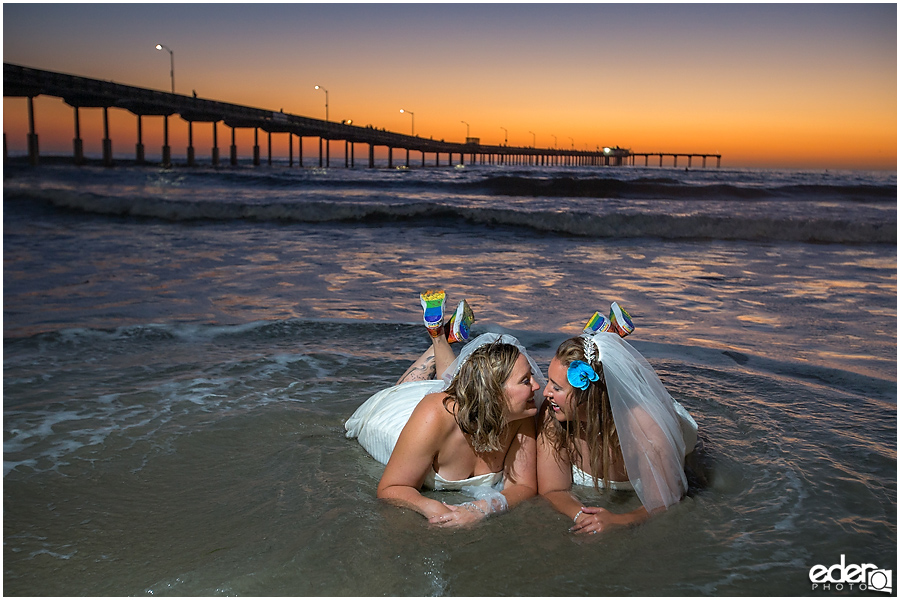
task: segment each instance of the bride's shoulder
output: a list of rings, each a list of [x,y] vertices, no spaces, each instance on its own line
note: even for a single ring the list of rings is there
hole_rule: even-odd
[[[443,392],[438,392],[425,395],[416,407],[410,419],[417,422],[426,423],[443,428],[449,428],[454,426],[456,422],[453,411],[455,405],[448,398],[447,394]]]

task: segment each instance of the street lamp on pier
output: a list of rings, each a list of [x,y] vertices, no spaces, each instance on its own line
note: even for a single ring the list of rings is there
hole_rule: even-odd
[[[461,121],[461,123],[465,124],[467,128],[466,139],[468,140],[470,136],[469,131],[469,123],[465,122],[466,121]]]
[[[157,50],[165,50],[169,52],[170,56],[170,73],[172,93],[175,94],[174,75],[174,54],[172,50],[166,46],[161,44],[157,44],[156,47]]]
[[[552,136],[554,139],[554,148],[558,147],[557,146],[557,137],[555,135],[551,134],[551,138]]]
[[[320,89],[325,92],[325,102],[326,122],[330,121],[329,120],[328,111],[328,91],[324,88],[316,84],[315,89],[319,90]]]
[[[573,150],[575,149],[574,142],[573,138],[569,137],[569,138],[571,142],[571,146]]]
[[[536,135],[534,134],[535,133],[530,131],[527,133],[531,133],[533,137],[533,148],[536,147]]]
[[[414,117],[414,113],[410,111],[404,109],[400,109],[400,113],[407,113],[411,115],[412,119],[412,135],[415,136]]]
[[[507,129],[501,126],[500,128],[504,130],[505,134],[504,145],[508,145],[508,133]]]

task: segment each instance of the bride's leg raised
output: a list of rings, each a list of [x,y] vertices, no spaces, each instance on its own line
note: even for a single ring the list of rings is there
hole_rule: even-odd
[[[420,300],[423,310],[424,323],[432,340],[432,347],[425,351],[409,368],[398,381],[398,384],[410,381],[417,381],[435,379],[443,374],[456,357],[450,345],[447,335],[455,336],[452,341],[465,341],[468,337],[468,327],[475,318],[465,301],[461,302],[452,321],[457,321],[457,327],[450,326],[449,332],[444,324],[444,314],[445,294],[443,290],[428,290],[420,294]]]
[[[426,350],[406,371],[396,383],[399,384],[411,381],[418,381],[434,379],[436,374],[435,359],[435,353],[434,346]]]
[[[456,358],[455,354],[452,349],[449,342],[445,336],[442,335],[437,337],[432,338],[432,353],[434,361],[435,378],[441,377],[446,370]]]
[[[437,340],[442,339],[449,351],[449,346],[444,336],[443,310],[446,296],[444,290],[426,290],[420,294],[420,301],[423,311],[424,323],[432,340],[432,347],[425,351],[407,370],[398,381],[398,384],[410,381],[418,381],[434,379],[438,373],[443,373],[443,370],[438,371],[436,367],[436,355],[442,364],[445,360],[445,352]]]

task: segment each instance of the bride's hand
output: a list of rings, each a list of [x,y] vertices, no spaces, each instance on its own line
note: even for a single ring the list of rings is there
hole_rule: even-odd
[[[430,517],[428,522],[439,527],[459,527],[471,525],[480,521],[486,517],[486,513],[479,505],[474,502],[468,502],[458,505],[450,505],[445,503],[448,512]]]
[[[618,515],[600,507],[582,507],[581,512],[576,518],[575,525],[569,530],[576,534],[595,534],[609,529],[620,524]]]

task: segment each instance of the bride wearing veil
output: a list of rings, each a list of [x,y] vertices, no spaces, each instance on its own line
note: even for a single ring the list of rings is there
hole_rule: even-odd
[[[688,489],[684,468],[685,456],[693,450],[697,440],[697,424],[687,411],[669,395],[653,369],[640,353],[622,338],[627,332],[612,330],[594,332],[588,326],[584,334],[567,340],[560,345],[550,365],[540,414],[537,444],[538,491],[560,512],[574,520],[573,532],[594,534],[612,527],[637,524],[679,502]],[[577,485],[592,485],[597,489],[634,490],[643,506],[628,513],[614,513],[603,508],[584,506],[571,490]]]

